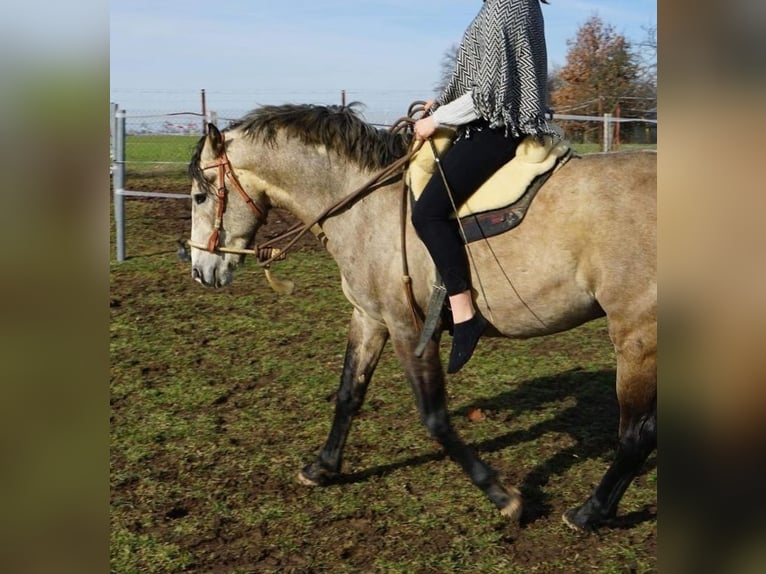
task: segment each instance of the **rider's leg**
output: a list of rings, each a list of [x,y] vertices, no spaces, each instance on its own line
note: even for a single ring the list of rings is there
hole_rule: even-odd
[[[419,236],[426,246],[444,282],[450,300],[455,328],[453,332],[453,345],[448,372],[457,372],[470,357],[487,322],[476,310],[472,300],[469,263],[456,221],[449,217],[454,213],[453,202],[458,208],[498,169],[513,157],[519,140],[505,135],[504,128],[492,129],[485,125],[458,139],[440,161],[449,187],[449,194],[439,171],[434,174],[413,209],[412,221]]]

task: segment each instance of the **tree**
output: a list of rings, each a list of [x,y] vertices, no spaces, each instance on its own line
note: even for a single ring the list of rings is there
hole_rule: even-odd
[[[645,80],[656,85],[657,77],[657,33],[656,26],[644,28],[646,35],[643,41],[639,43],[641,74]]]
[[[556,65],[553,68],[548,70],[546,89],[548,96],[548,105],[550,106],[551,95],[555,93],[561,87],[562,83],[560,77],[561,67]]]
[[[442,57],[440,68],[440,78],[438,83],[435,87],[436,95],[441,94],[448,84],[456,65],[457,55],[459,44],[454,43],[446,50]]]
[[[606,113],[621,113],[618,105],[622,106],[636,98],[645,98],[645,87],[642,83],[638,59],[625,37],[615,33],[613,27],[604,23],[595,14],[579,28],[576,39],[567,41],[569,48],[566,64],[556,73],[558,83],[551,95],[551,103],[556,113],[571,113],[581,115],[602,115]],[[568,122],[565,127],[569,138],[573,140],[594,141],[600,137],[600,126],[589,122]]]
[[[643,98],[643,102],[637,102],[635,106],[636,115],[643,116],[656,116],[657,78],[657,44],[656,27],[644,28],[646,35],[645,39],[638,44],[639,56],[639,86],[638,95]]]

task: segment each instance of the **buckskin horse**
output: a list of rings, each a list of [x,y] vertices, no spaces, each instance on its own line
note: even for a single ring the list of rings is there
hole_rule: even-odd
[[[298,473],[301,484],[326,486],[340,476],[343,451],[354,416],[359,412],[382,350],[389,339],[413,389],[423,425],[505,517],[518,521],[523,506],[519,489],[503,487],[496,474],[455,432],[448,414],[444,373],[439,356],[439,338],[446,326],[441,322],[419,357],[415,352],[421,332],[412,312],[424,310],[436,278],[433,264],[402,210],[407,208],[400,175],[389,171],[381,177],[374,176],[406,156],[411,135],[380,130],[364,121],[350,106],[283,105],[259,107],[221,131],[212,124],[197,145],[190,164],[192,209],[191,258],[193,280],[209,287],[229,285],[244,253],[260,254],[251,246],[271,207],[290,211],[323,242],[339,267],[343,292],[353,307],[344,362],[330,433],[318,455]],[[564,513],[563,520],[570,527],[587,531],[613,519],[623,494],[656,445],[656,151],[586,154],[571,160],[552,175],[538,193],[520,227],[471,245],[472,272],[480,275],[482,292],[475,302],[491,323],[485,336],[528,338],[556,333],[605,315],[616,356],[616,389],[620,412],[617,452],[601,481],[583,504]],[[409,299],[398,285],[402,283],[402,259],[408,263]]]

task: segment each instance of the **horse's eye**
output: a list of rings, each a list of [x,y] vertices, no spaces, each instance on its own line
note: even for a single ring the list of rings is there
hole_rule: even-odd
[[[193,199],[194,199],[195,203],[199,205],[205,202],[207,198],[207,194],[205,193],[199,193],[194,195]]]

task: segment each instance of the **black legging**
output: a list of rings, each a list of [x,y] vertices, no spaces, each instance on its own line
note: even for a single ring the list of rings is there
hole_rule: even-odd
[[[450,219],[453,209],[440,173],[437,168],[413,208],[412,223],[431,256],[444,282],[448,295],[452,296],[470,289],[470,269],[465,249],[456,220]],[[459,137],[440,160],[456,206],[460,206],[494,173],[514,156],[519,139],[505,135],[505,128],[489,128],[486,124],[482,125],[480,131],[472,126],[469,136]]]

